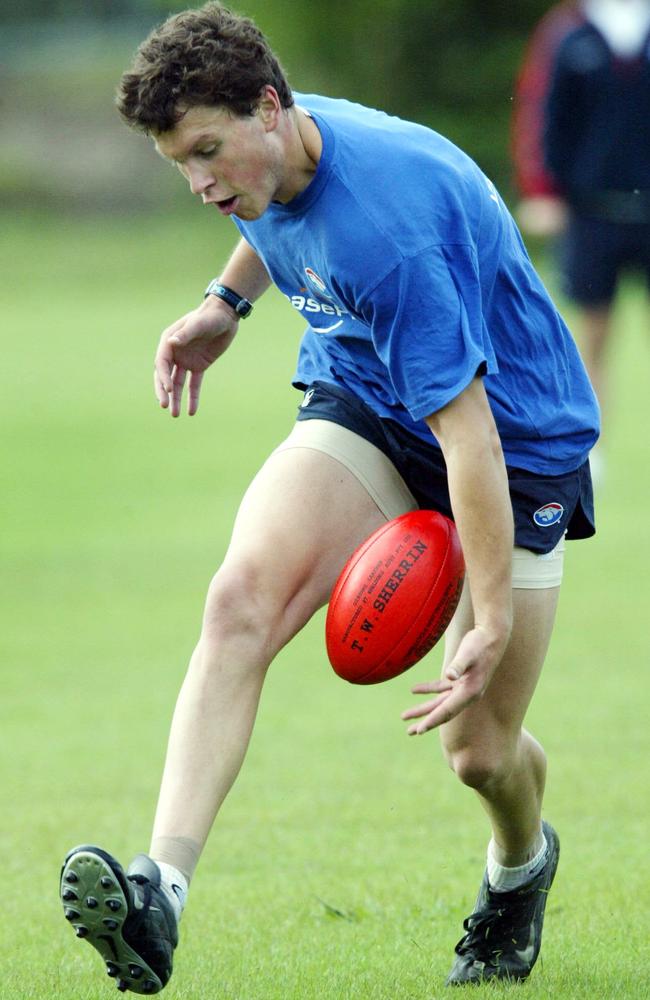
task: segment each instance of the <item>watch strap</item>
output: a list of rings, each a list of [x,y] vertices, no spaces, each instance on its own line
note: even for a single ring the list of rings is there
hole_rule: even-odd
[[[253,308],[253,304],[246,298],[239,295],[232,289],[224,285],[217,279],[213,279],[208,285],[204,294],[204,298],[211,294],[221,299],[231,306],[239,318],[244,319],[249,316]]]

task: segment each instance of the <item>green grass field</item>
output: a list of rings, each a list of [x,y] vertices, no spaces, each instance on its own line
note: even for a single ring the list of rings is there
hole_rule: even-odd
[[[97,841],[125,860],[146,848],[171,711],[197,633],[205,588],[225,549],[239,496],[264,457],[291,427],[297,395],[288,387],[301,323],[279,296],[270,293],[227,356],[207,377],[200,414],[174,422],[154,403],[151,386],[152,356],[160,330],[195,303],[226,255],[227,226],[196,209],[188,218],[81,221],[4,218],[4,319],[2,581],[2,769],[3,951],[0,971],[2,1000],[96,1000],[116,994],[94,951],[76,940],[61,916],[56,887],[61,856],[76,842]],[[270,674],[248,760],[201,861],[183,923],[175,975],[164,995],[174,1000],[430,1000],[448,995],[443,980],[482,873],[487,830],[470,793],[458,785],[442,763],[436,735],[408,740],[398,713],[412,702],[408,683],[438,672],[439,651],[405,677],[373,689],[355,689],[336,678],[326,662],[321,615],[282,654]],[[650,933],[648,676],[650,425],[648,314],[642,289],[630,285],[621,300],[614,366],[615,404],[608,427],[608,476],[599,501],[599,534],[592,543],[570,544],[558,628],[528,721],[550,754],[546,815],[561,831],[563,858],[548,908],[543,955],[526,986],[475,988],[472,997],[502,996],[520,988],[529,1000],[648,997],[647,947]]]

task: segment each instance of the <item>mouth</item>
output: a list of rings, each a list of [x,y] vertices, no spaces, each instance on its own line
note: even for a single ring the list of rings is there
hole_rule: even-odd
[[[239,202],[239,196],[234,196],[215,202],[217,208],[222,215],[227,216],[234,214]]]

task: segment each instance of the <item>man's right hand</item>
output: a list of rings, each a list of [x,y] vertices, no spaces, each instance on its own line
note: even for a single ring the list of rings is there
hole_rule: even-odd
[[[154,385],[159,404],[165,409],[170,408],[172,417],[179,417],[181,410],[181,401],[186,379],[188,382],[188,415],[194,415],[198,408],[200,390],[204,372],[230,345],[237,331],[239,322],[233,309],[225,303],[213,296],[208,296],[199,307],[183,316],[165,330],[161,337],[155,359]]]

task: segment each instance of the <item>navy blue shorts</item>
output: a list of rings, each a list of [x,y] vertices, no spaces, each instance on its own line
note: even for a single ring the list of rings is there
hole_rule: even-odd
[[[571,217],[561,245],[560,258],[563,275],[564,291],[574,301],[585,306],[608,305],[614,297],[619,277],[623,271],[631,268],[641,270],[650,285],[650,224],[614,222],[575,214]]]
[[[446,466],[442,452],[433,441],[429,444],[406,430],[395,421],[378,417],[372,409],[350,392],[336,385],[318,381],[309,387],[297,415],[297,420],[322,419],[332,421],[354,432],[381,450],[393,463],[421,508],[436,510],[453,519],[448,489]],[[552,551],[565,534],[568,539],[591,537],[595,532],[592,484],[588,461],[575,471],[555,477],[543,476],[516,468],[507,468],[515,528],[515,544],[540,554]]]

